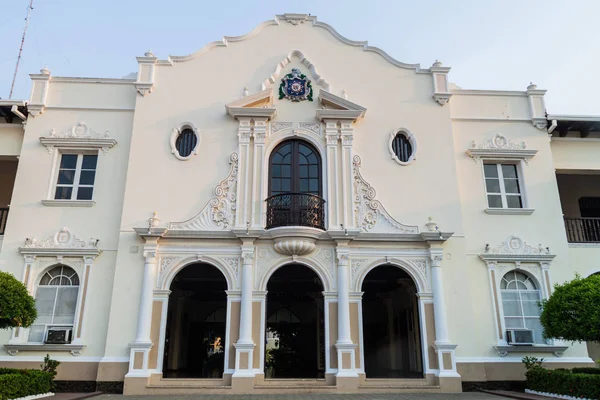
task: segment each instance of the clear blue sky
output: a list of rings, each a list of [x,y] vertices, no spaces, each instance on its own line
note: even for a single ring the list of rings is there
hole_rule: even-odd
[[[31,88],[28,74],[47,66],[55,76],[121,77],[138,69],[135,58],[150,48],[161,60],[170,55],[186,55],[225,35],[233,36],[247,33],[259,23],[283,12],[311,13],[334,27],[343,35],[354,40],[368,40],[370,44],[381,48],[400,61],[428,66],[437,58],[451,68],[451,81],[464,88],[524,90],[531,80],[548,91],[546,98],[548,113],[600,114],[599,100],[600,80],[596,71],[600,63],[600,30],[598,23],[600,0],[411,0],[407,1],[349,0],[256,1],[152,0],[35,0],[23,57],[13,98],[27,99]],[[28,0],[0,0],[0,97],[8,98]]]

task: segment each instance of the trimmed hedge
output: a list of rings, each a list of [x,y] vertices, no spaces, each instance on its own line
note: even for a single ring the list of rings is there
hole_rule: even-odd
[[[0,400],[5,400],[51,392],[52,386],[52,374],[43,371],[30,369],[22,369],[0,368]]]
[[[566,395],[574,397],[581,397],[593,399],[600,399],[600,374],[594,374],[571,372],[567,370],[549,370],[539,367],[534,367],[526,372],[527,384],[527,388],[535,391]]]
[[[576,373],[593,374],[600,375],[600,368],[592,367],[578,367],[571,370],[573,371],[571,372]]]

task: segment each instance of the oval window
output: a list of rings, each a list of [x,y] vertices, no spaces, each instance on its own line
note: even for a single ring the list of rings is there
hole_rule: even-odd
[[[186,128],[179,134],[176,140],[176,148],[178,152],[181,157],[188,157],[194,150],[197,144],[197,137],[194,131],[190,128]]]
[[[404,133],[401,132],[396,134],[392,142],[392,148],[394,153],[398,160],[405,163],[409,161],[413,153],[412,145],[407,137]]]

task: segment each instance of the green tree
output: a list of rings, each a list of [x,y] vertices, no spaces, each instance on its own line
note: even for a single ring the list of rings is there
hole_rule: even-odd
[[[37,317],[37,312],[34,299],[28,292],[25,286],[10,273],[0,271],[0,329],[7,329],[15,327],[30,327]]]
[[[600,275],[594,275],[587,278],[582,278],[578,276],[573,280],[560,285],[555,285],[555,290],[549,299],[542,302],[543,309],[540,320],[543,327],[545,337],[577,342],[600,342]]]

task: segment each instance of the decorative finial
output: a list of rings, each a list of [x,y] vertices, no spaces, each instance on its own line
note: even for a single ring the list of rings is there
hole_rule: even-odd
[[[147,57],[155,57],[155,56],[151,50],[148,50],[144,55]]]
[[[442,67],[443,63],[442,65],[442,62],[436,59],[434,63],[433,62],[432,67]]]
[[[43,68],[40,71],[41,74],[46,75],[50,75],[50,71],[47,67],[47,66]]]
[[[244,87],[243,94],[244,97],[248,96],[249,94],[248,88],[246,87]]]
[[[428,218],[428,222],[425,224],[427,228],[430,232],[434,232],[438,230],[437,224],[431,216]]]
[[[527,86],[527,90],[533,90],[537,89],[537,85],[532,82],[529,82],[531,83]]]
[[[344,88],[342,91],[342,97],[346,100],[348,99],[348,95],[346,90]]]
[[[156,228],[160,222],[160,218],[158,218],[158,215],[156,211],[154,212],[153,213],[153,217],[152,217],[148,219],[149,227],[149,232],[152,228]]]

